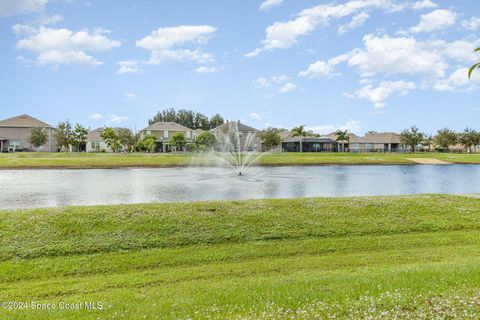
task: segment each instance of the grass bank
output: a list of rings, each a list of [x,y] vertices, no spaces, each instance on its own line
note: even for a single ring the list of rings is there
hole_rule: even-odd
[[[200,164],[208,165],[208,161],[203,158],[190,154],[175,153],[165,154],[142,154],[138,153],[130,154],[84,153],[33,153],[0,154],[0,169],[17,168],[104,168],[127,167],[163,167],[196,165]],[[375,153],[367,154],[337,153],[274,153],[265,155],[258,161],[258,165],[313,165],[336,164],[415,164],[414,158],[431,158],[453,163],[480,164],[480,154],[380,154]]]
[[[427,195],[395,197],[267,200],[106,206],[6,211],[0,211],[0,293],[3,301],[13,301],[58,304],[62,303],[74,304],[84,301],[103,302],[103,310],[0,310],[0,319],[79,319],[92,318],[125,319],[229,319],[241,317],[248,319],[282,319],[286,318],[315,319],[320,317],[353,318],[400,316],[413,319],[438,317],[464,319],[467,315],[480,316],[480,199],[460,196]]]

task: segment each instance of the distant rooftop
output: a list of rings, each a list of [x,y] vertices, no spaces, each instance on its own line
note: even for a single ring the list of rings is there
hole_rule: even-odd
[[[142,130],[143,131],[153,131],[157,130],[159,131],[163,130],[176,131],[193,131],[193,130],[187,127],[177,123],[173,122],[157,122]]]
[[[257,132],[258,130],[252,127],[248,126],[244,124],[239,121],[235,122],[226,122],[223,124],[211,130],[211,131],[215,131],[228,129],[228,126],[236,124],[239,132]]]
[[[52,128],[54,127],[50,125],[31,116],[26,114],[22,114],[24,115],[21,115],[10,118],[3,120],[0,121],[0,127],[13,127],[30,128],[35,127]]]

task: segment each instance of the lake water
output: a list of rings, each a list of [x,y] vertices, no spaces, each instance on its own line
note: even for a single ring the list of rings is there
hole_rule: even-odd
[[[185,168],[125,169],[51,170],[0,170],[0,209],[15,208],[51,207],[83,205],[209,200],[272,198],[362,196],[414,194],[429,193],[464,194],[480,193],[480,166],[472,165],[406,165],[404,166],[316,166],[294,167],[253,167],[243,176],[236,176],[231,170],[220,168],[207,168],[189,167]]]

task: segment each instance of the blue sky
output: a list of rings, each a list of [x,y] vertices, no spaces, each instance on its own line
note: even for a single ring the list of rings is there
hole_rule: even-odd
[[[431,133],[444,126],[459,130],[468,126],[480,129],[479,75],[468,81],[465,70],[478,58],[472,50],[479,45],[480,9],[476,0],[439,1],[429,0],[340,0],[336,1],[292,0],[197,1],[49,0],[0,0],[0,86],[0,119],[26,112],[52,124],[67,119],[94,128],[107,125],[141,129],[158,109],[170,107],[192,109],[208,115],[218,112],[228,119],[239,120],[258,128],[272,125],[288,128],[302,124],[321,134],[340,128],[362,133],[368,130],[397,131],[414,124]]]

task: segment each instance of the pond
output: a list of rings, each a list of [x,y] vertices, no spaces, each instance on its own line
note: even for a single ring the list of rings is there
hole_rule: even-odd
[[[236,176],[230,169],[189,167],[183,168],[155,168],[60,170],[0,170],[0,209],[112,204],[181,201],[218,200],[269,198],[324,197],[395,195],[430,193],[461,194],[480,193],[480,166],[472,165],[425,165],[357,166],[302,166],[280,167],[253,167],[243,176]]]

